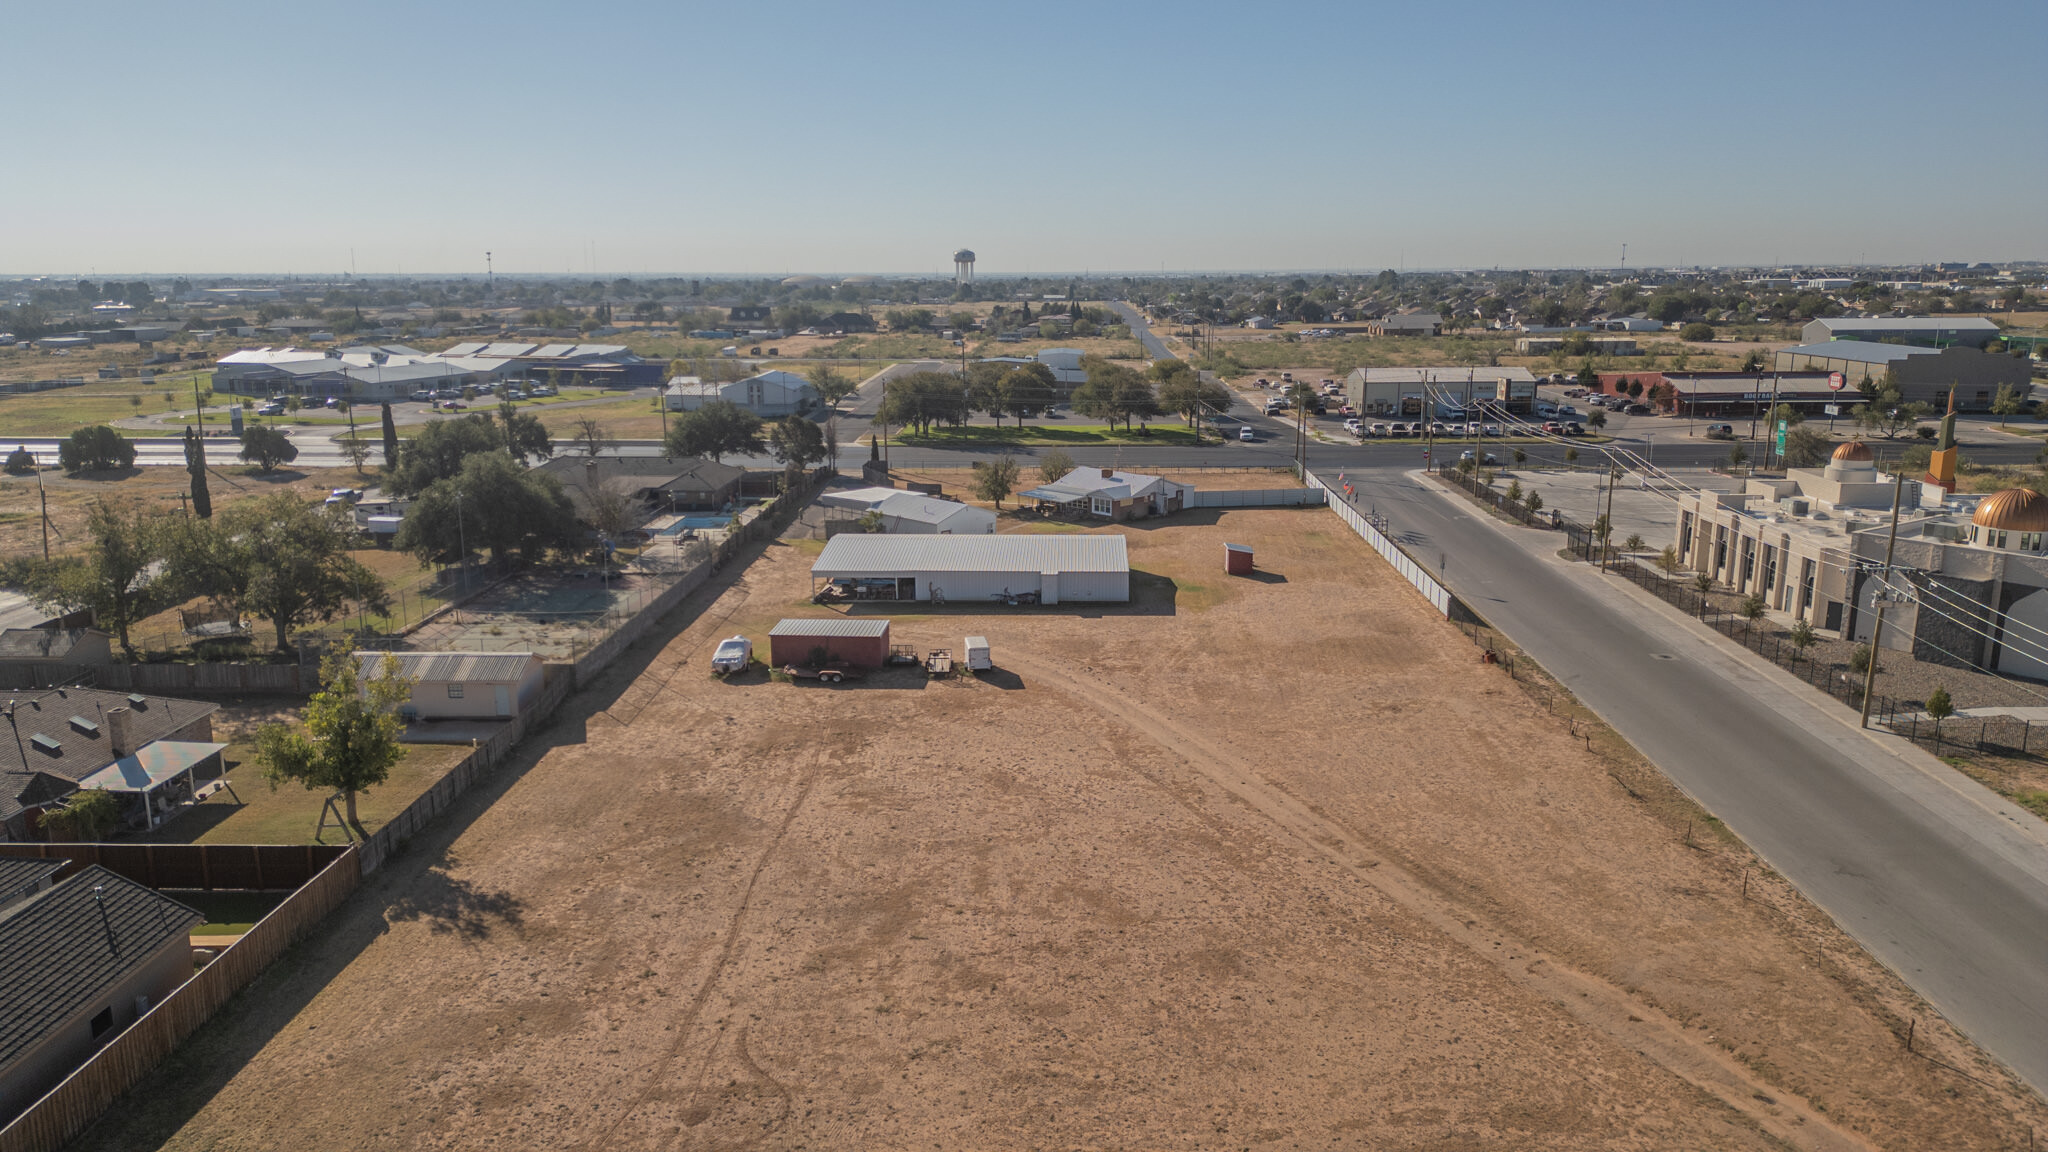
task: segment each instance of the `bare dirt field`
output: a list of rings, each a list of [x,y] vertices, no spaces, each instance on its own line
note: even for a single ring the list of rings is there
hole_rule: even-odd
[[[987,634],[999,669],[984,679],[932,682],[901,670],[837,688],[707,675],[716,639],[808,614],[810,543],[780,544],[685,607],[696,619],[638,650],[568,706],[516,764],[398,859],[75,1145],[86,1149],[733,1148],[2005,1149],[2023,1147],[2048,1113],[1605,734],[1590,743],[1432,612],[1326,510],[1245,510],[1123,528],[1134,568],[1132,606],[894,613],[895,640],[928,649]],[[1257,548],[1257,578],[1221,574],[1224,539]]]

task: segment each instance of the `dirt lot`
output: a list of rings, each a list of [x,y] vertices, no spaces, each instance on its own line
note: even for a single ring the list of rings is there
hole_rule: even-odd
[[[459,807],[76,1145],[90,1149],[1339,1147],[1383,1149],[2016,1148],[2048,1114],[1649,772],[1587,744],[1430,610],[1326,510],[1251,510],[1130,528],[1136,602],[1127,608],[895,614],[895,640],[930,648],[985,633],[1000,669],[985,679],[930,683],[905,670],[836,688],[707,675],[716,639],[807,614],[811,546],[782,544],[689,607],[702,614],[658,650],[649,644],[573,701],[503,780]],[[1256,579],[1220,573],[1223,539],[1257,548]]]

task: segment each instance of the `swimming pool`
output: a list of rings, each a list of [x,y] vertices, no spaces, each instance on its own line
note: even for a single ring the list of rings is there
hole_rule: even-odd
[[[732,516],[709,515],[679,517],[675,522],[661,530],[662,535],[676,535],[686,529],[720,529],[730,526]]]

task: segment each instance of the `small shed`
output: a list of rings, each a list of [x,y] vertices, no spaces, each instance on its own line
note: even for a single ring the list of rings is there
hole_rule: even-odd
[[[1252,574],[1254,569],[1254,552],[1251,547],[1239,544],[1225,543],[1225,572],[1231,575],[1248,576]]]
[[[821,619],[783,619],[770,632],[770,665],[774,668],[810,664],[817,649],[823,649],[828,659],[858,667],[879,668],[885,664],[890,650],[890,624],[888,620],[850,619],[834,617]]]
[[[404,708],[409,720],[509,720],[521,714],[540,694],[544,681],[543,661],[533,652],[378,652],[360,651],[355,654],[364,681],[383,675],[385,660],[396,658],[401,676],[415,680],[410,701]]]

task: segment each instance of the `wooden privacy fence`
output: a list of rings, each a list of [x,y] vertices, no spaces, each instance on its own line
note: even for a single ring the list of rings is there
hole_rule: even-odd
[[[345,899],[360,881],[359,862],[354,849],[343,849],[320,872],[258,922],[241,939],[119,1035],[34,1104],[0,1130],[0,1152],[54,1152],[96,1120],[113,1101],[129,1089],[210,1018],[224,1004]]]
[[[1446,586],[1410,556],[1377,524],[1341,499],[1328,499],[1328,506],[1371,546],[1378,552],[1446,618],[1451,618],[1455,599]],[[1310,487],[1328,494],[1329,488],[1312,473],[1306,473],[1304,478]]]
[[[318,688],[318,668],[287,664],[197,663],[165,663],[157,664],[116,664],[85,666],[91,685],[101,689],[173,694],[184,693],[242,694],[253,693],[309,695]]]
[[[1327,503],[1327,493],[1320,487],[1279,489],[1211,490],[1198,489],[1191,493],[1187,508],[1228,508],[1314,506]]]
[[[349,849],[344,846],[315,844],[285,845],[72,843],[0,843],[0,857],[68,860],[58,879],[94,863],[152,889],[290,891],[303,886]]]

